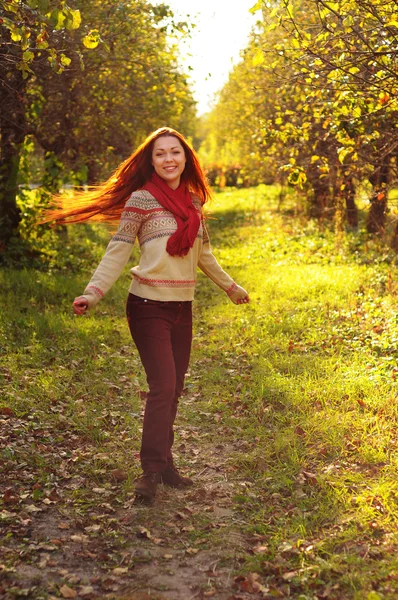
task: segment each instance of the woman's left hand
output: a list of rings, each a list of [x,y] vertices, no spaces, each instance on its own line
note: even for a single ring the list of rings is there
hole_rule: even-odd
[[[250,302],[249,296],[245,289],[240,286],[237,285],[232,292],[231,291],[228,295],[231,300],[234,304],[245,304]]]

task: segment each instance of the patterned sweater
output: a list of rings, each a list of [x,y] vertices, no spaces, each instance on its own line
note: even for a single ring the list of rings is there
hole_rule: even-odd
[[[195,243],[186,256],[182,257],[169,255],[166,250],[167,239],[176,231],[177,225],[173,214],[166,210],[147,190],[140,190],[133,193],[125,205],[117,232],[110,241],[105,254],[93,275],[83,294],[88,301],[89,308],[94,307],[116,281],[129,259],[134,241],[138,237],[141,253],[139,265],[130,269],[133,277],[129,292],[147,299],[167,301],[189,301],[193,299],[198,267],[225,292],[230,293],[237,287],[234,281],[221,267],[212,253],[207,232],[202,217],[201,223]],[[193,197],[193,202],[201,215],[200,198]]]

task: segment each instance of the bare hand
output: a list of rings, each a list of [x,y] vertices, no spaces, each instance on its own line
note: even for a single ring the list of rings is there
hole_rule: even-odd
[[[88,308],[88,301],[84,296],[80,296],[76,298],[75,299],[73,303],[73,309],[75,313],[75,314],[80,315],[84,314]]]
[[[249,296],[245,289],[240,286],[236,286],[232,292],[228,294],[232,302],[236,304],[245,304],[250,302]]]

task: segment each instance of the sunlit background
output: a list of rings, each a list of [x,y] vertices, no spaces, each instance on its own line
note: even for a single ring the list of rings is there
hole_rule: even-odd
[[[177,19],[195,23],[190,40],[184,41],[181,45],[181,55],[184,69],[193,68],[190,72],[193,92],[198,104],[198,115],[208,111],[212,104],[216,93],[226,81],[231,68],[239,59],[239,53],[245,47],[251,29],[255,23],[259,13],[253,15],[249,11],[255,3],[255,0],[189,0],[168,0],[167,3],[174,12]]]

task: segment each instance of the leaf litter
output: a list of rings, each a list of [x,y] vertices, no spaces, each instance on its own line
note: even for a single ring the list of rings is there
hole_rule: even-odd
[[[1,442],[9,458],[2,463],[0,523],[3,543],[0,549],[0,595],[5,600],[26,597],[31,600],[59,598],[131,600],[141,598],[183,600],[215,597],[220,600],[239,598],[263,598],[266,588],[255,573],[239,579],[235,575],[240,566],[242,553],[251,543],[239,529],[233,505],[233,497],[239,484],[232,471],[226,470],[228,448],[226,444],[214,450],[210,440],[188,425],[183,428],[180,440],[182,447],[193,438],[196,445],[191,455],[191,470],[200,474],[195,487],[188,490],[173,490],[160,485],[155,504],[150,507],[136,507],[132,488],[122,489],[128,475],[124,470],[110,468],[101,481],[93,481],[85,469],[98,454],[94,444],[64,428],[41,427],[38,417],[18,418],[10,411],[1,411]]]

